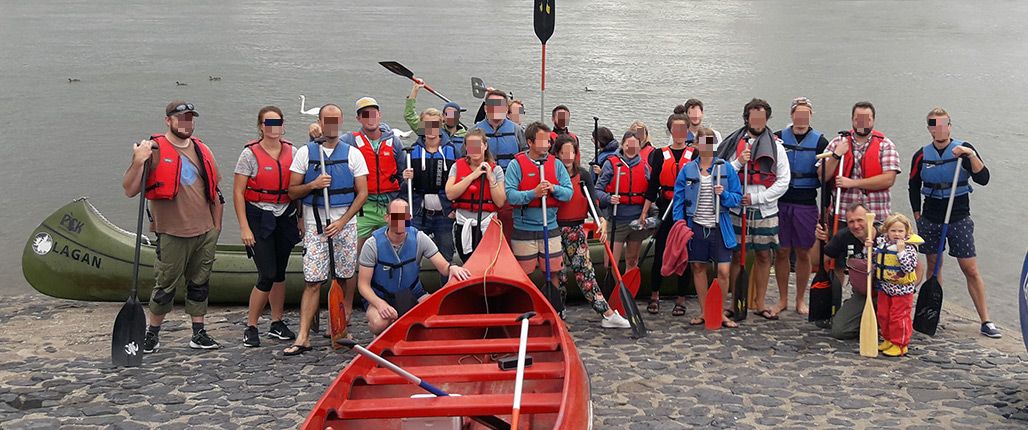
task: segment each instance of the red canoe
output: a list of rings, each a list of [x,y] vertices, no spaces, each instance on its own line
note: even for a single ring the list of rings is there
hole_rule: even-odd
[[[486,429],[468,416],[495,416],[509,423],[513,404],[515,370],[499,370],[496,358],[518,354],[520,324],[514,320],[524,312],[535,311],[538,315],[531,319],[527,349],[535,364],[526,368],[521,410],[521,428],[542,429],[591,429],[592,419],[589,378],[570,335],[552,307],[522,271],[494,221],[465,267],[473,274],[469,280],[449,283],[410,311],[375,339],[367,348],[452,395],[448,397],[424,397],[426,391],[359,355],[344,369],[317,403],[301,429],[374,429],[378,430],[441,429]]]

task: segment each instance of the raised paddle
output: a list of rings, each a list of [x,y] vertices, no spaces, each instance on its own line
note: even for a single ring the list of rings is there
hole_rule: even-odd
[[[634,298],[640,289],[641,281],[641,269],[637,266],[624,273],[623,280],[629,291],[629,296]],[[657,227],[659,229],[667,219],[671,211],[673,203],[673,198],[658,222]],[[646,256],[656,241],[654,236],[647,245],[639,259],[640,265],[645,260]],[[623,310],[623,305],[619,295],[615,295],[611,303],[612,308],[619,310]],[[655,256],[655,258],[660,258],[663,256]],[[655,273],[650,276],[657,276]]]
[[[564,306],[564,301],[559,291],[554,288],[551,279],[550,255],[549,242],[548,216],[547,201],[547,196],[545,193],[541,198],[543,225],[544,257],[546,290],[545,294],[553,307],[563,318]],[[540,181],[545,180],[545,158],[539,165],[539,177]]]
[[[146,318],[142,305],[138,299],[139,269],[142,237],[143,219],[145,208],[145,186],[151,161],[147,160],[143,167],[140,182],[139,199],[133,267],[133,282],[129,297],[117,315],[114,322],[112,338],[112,363],[116,366],[123,366],[136,367],[142,365],[142,348],[146,327]]]
[[[383,61],[378,63],[395,74],[409,79],[416,82],[420,80],[414,76],[413,72],[398,62],[392,61]],[[442,100],[447,103],[452,101],[436,91],[422,81],[421,83],[425,89]]]
[[[355,341],[348,339],[342,339],[335,342],[344,347],[351,348],[363,356],[371,360],[434,395],[441,397],[448,397],[450,394],[431,384],[365,348],[359,345]],[[495,416],[472,416],[471,419],[493,430],[507,430],[511,429],[510,424]]]
[[[520,322],[521,328],[516,373],[514,396],[512,415],[511,428],[515,429],[519,429],[520,413],[520,409],[523,387],[525,363],[529,325],[529,319],[537,314],[533,311],[529,311],[517,317],[516,321]]]
[[[555,26],[555,0],[535,0],[534,5],[534,29],[536,34],[542,45],[541,69],[540,112],[540,122],[545,122],[545,103],[544,101],[546,69],[546,43],[553,34]]]
[[[703,308],[705,327],[709,330],[715,330],[721,328],[721,321],[723,313],[723,293],[717,278],[717,266],[715,263],[715,277],[708,289]],[[718,159],[713,163],[716,165],[715,180],[715,188],[721,185],[720,182],[723,160]],[[719,224],[720,208],[720,195],[715,192],[715,228],[720,228]]]
[[[749,287],[749,277],[746,268],[747,262],[746,251],[748,207],[744,204],[741,208],[741,233],[740,256],[740,272],[735,280],[735,284],[733,290],[733,302],[732,319],[737,322],[746,319],[750,302],[753,301],[752,294],[753,293]],[[747,190],[749,182],[749,161],[743,164],[744,173],[743,178],[743,196],[747,195]],[[747,138],[746,150],[750,148],[752,138]]]
[[[817,271],[811,282],[808,300],[809,311],[808,318],[809,322],[829,320],[834,313],[833,305],[832,278],[825,264],[825,251],[826,241],[820,241],[819,252],[819,263]],[[831,202],[827,196],[828,188],[825,169],[821,169],[821,188],[821,213],[820,217],[821,225],[827,229],[827,212]],[[817,156],[820,159],[831,156],[832,152],[826,152]]]
[[[937,330],[943,299],[943,290],[938,278],[942,263],[944,250],[953,206],[960,173],[962,160],[959,156],[955,162],[954,172],[943,226],[941,232],[936,254],[936,258],[932,275],[921,286],[916,303],[913,324],[913,329],[930,336],[934,336]]]
[[[484,98],[487,91],[487,87],[485,86],[484,82],[481,78],[475,77],[471,77],[472,93],[473,97],[480,99]]]
[[[867,258],[867,265],[868,271],[866,297],[864,308],[860,321],[859,346],[861,356],[873,358],[878,356],[878,326],[875,311],[872,300],[873,286],[873,278],[871,269],[872,265],[872,246],[867,246],[865,250]],[[875,214],[869,212],[866,216],[868,238],[873,238]]]
[[[641,316],[635,301],[624,284],[624,280],[616,263],[614,263],[614,256],[608,241],[602,241],[605,250],[608,258],[612,263],[608,274],[613,273],[620,286],[617,296],[610,294],[607,297],[620,297],[622,303],[628,305],[624,306],[625,312],[625,316],[630,323],[632,330],[632,336],[637,339],[647,336],[647,330]],[[584,181],[580,181],[579,184],[588,203],[591,215],[598,224],[600,219],[592,198]]]
[[[1028,252],[1026,254],[1021,274],[1018,294],[1020,325],[1021,325],[1022,335],[1027,351],[1028,349]]]
[[[348,331],[344,304],[345,300],[345,294],[338,281],[335,268],[333,239],[326,236],[329,252],[329,283],[328,302],[330,335],[334,350],[341,347],[335,342],[339,339],[346,337]],[[325,213],[325,230],[331,223],[329,193],[329,188],[322,188]],[[323,142],[319,141],[319,159],[322,174],[328,175],[325,162],[326,154],[322,147]],[[318,229],[322,229],[319,222]]]

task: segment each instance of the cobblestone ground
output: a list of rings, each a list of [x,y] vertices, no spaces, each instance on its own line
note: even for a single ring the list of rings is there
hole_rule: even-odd
[[[641,341],[628,338],[629,330],[600,330],[596,314],[585,305],[569,307],[570,328],[590,373],[597,429],[751,428],[828,428],[991,429],[1028,427],[1028,402],[1022,388],[1028,380],[1027,356],[1010,321],[1003,340],[991,340],[977,335],[977,322],[947,310],[937,338],[915,334],[908,358],[860,358],[856,341],[837,341],[789,310],[776,322],[750,316],[739,329],[711,331],[689,326],[686,318],[672,317],[666,300],[662,315],[646,316],[651,335]],[[244,307],[214,307],[208,319],[209,332],[225,346],[219,351],[196,351],[188,349],[188,320],[178,309],[163,327],[161,352],[146,357],[142,368],[113,369],[109,356],[111,323],[121,305],[71,302],[34,295],[5,298],[0,309],[0,426],[4,429],[104,428],[117,429],[155,428],[174,429],[296,428],[352,353],[329,351],[327,339],[316,337],[314,351],[298,358],[280,354],[286,343],[263,338],[260,349],[241,346]],[[363,322],[351,328],[358,342],[371,341]],[[689,315],[697,308],[692,300]]]

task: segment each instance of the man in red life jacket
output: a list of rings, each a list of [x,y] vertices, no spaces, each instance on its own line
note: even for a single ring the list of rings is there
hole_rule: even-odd
[[[123,187],[126,195],[132,197],[143,191],[150,202],[151,230],[158,235],[157,255],[158,259],[155,269],[156,282],[149,302],[150,316],[143,346],[143,353],[155,353],[160,349],[159,332],[166,314],[171,311],[176,291],[179,287],[185,287],[185,311],[191,316],[193,333],[188,346],[195,349],[215,349],[221,346],[204,330],[204,317],[207,311],[209,286],[208,281],[221,228],[224,200],[218,187],[220,177],[211,150],[193,135],[197,114],[192,103],[177,100],[167,104],[165,122],[168,128],[167,132],[142,141],[134,147],[132,162],[123,179]],[[140,177],[147,162],[149,166],[145,189],[141,189]]]
[[[845,208],[854,203],[863,203],[871,213],[883,215],[891,213],[891,201],[890,190],[901,170],[899,155],[893,142],[882,133],[874,129],[875,119],[875,108],[869,101],[855,103],[851,110],[852,129],[836,137],[829,144],[826,150],[833,151],[834,156],[822,160],[822,168],[827,170],[826,177],[842,189],[841,196],[840,217],[845,217]],[[837,178],[839,162],[843,162],[843,175]]]

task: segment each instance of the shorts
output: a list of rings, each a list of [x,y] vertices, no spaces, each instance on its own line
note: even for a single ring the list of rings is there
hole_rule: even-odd
[[[777,213],[766,217],[762,217],[759,210],[750,210],[747,222],[748,235],[746,240],[747,250],[757,251],[776,250],[779,246],[778,236],[779,228],[779,217]],[[741,244],[742,237],[741,216],[730,212],[730,217],[736,234],[737,242]]]
[[[543,232],[530,232],[515,229],[512,236],[511,247],[513,253],[519,262],[532,261],[537,261],[541,264],[545,264],[546,252],[545,244],[543,238]],[[556,271],[562,269],[563,253],[562,240],[560,230],[549,231],[548,243],[551,271]]]
[[[731,263],[732,251],[725,246],[720,227],[716,226],[709,228],[696,224],[693,236],[688,243],[689,259],[689,263]]]
[[[789,248],[808,249],[812,247],[815,240],[815,231],[819,216],[819,211],[816,206],[779,202],[778,206],[779,212],[779,240],[782,248]]]
[[[357,221],[356,230],[357,237],[362,238],[367,238],[371,236],[374,231],[387,225],[385,218],[387,211],[387,204],[369,200],[362,206],[363,215],[359,216]]]
[[[958,221],[950,223],[946,239],[949,249],[949,255],[956,258],[976,258],[976,249],[974,239],[974,222],[969,216]],[[920,253],[932,256],[938,252],[943,224],[933,222],[923,217],[916,221],[918,233],[925,241],[920,247]]]
[[[157,251],[158,257],[154,269],[156,282],[148,305],[153,315],[165,315],[171,311],[176,294],[183,286],[185,290],[185,312],[191,316],[204,316],[207,312],[209,288],[208,281],[215,258],[217,243],[221,231],[213,229],[206,233],[192,237],[179,237],[166,234],[158,235]]]
[[[629,223],[617,224],[615,233],[614,230],[613,223],[611,223],[612,226],[607,233],[612,237],[612,243],[640,242],[651,236],[653,233],[653,229],[648,229],[636,230],[632,229]]]
[[[318,234],[315,225],[307,224],[304,230],[303,244],[304,248],[303,259],[304,280],[309,284],[321,283],[328,280],[329,274],[328,243],[323,234]],[[339,279],[351,278],[355,274],[357,255],[357,225],[348,222],[343,229],[332,238],[332,243],[334,250],[335,277]]]

